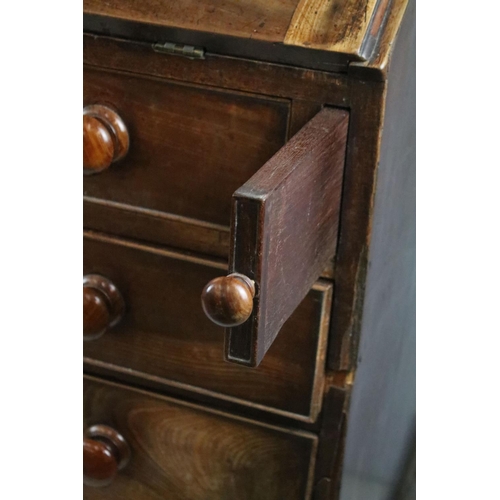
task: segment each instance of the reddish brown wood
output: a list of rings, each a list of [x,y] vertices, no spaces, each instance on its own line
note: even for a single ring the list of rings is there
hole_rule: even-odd
[[[353,370],[357,363],[357,348],[361,326],[367,267],[373,205],[373,198],[375,193],[376,169],[379,159],[380,134],[383,124],[384,84],[380,82],[367,82],[353,81],[351,85],[351,105],[349,131],[349,145],[347,150],[341,212],[339,242],[335,262],[335,279],[336,291],[332,313],[332,322],[328,362],[328,366],[333,370]]]
[[[240,91],[284,98],[313,101],[320,104],[349,106],[349,80],[345,74],[299,68],[295,66],[274,64],[263,61],[226,57],[208,52],[204,61],[195,61],[182,57],[154,52],[149,44],[143,44],[128,40],[84,34],[83,40],[84,50],[84,64],[95,67],[105,68],[153,76],[179,82],[207,85],[221,89]]]
[[[219,277],[209,282],[203,290],[201,299],[204,312],[208,316],[211,321],[220,326],[229,327],[237,326],[243,323],[248,319],[252,312],[255,293],[255,287],[253,282],[245,276],[235,273],[225,277]]]
[[[84,484],[91,486],[104,486],[112,482],[118,470],[117,461],[109,447],[103,442],[85,438],[83,440],[83,468]]]
[[[103,122],[95,117],[83,114],[83,164],[84,172],[89,173],[97,173],[109,167],[113,161],[114,153],[114,148],[112,136],[108,129]]]
[[[310,500],[317,443],[317,437],[312,433],[271,425],[226,413],[89,377],[84,378],[84,423],[89,426],[94,422],[107,422],[122,433],[132,449],[133,456],[125,470],[118,473],[111,485],[104,489],[84,487],[84,499],[90,500]]]
[[[105,106],[99,105],[89,105],[84,108],[83,113],[83,168],[85,174],[91,174],[98,173],[110,167],[111,163],[119,160],[125,156],[129,147],[129,137],[127,129],[123,121],[115,111]]]
[[[256,407],[264,412],[284,415],[295,420],[314,421],[321,407],[329,316],[333,288],[331,283],[321,281],[316,283],[284,326],[283,330],[259,367],[253,370],[237,364],[224,362],[224,330],[207,319],[200,304],[200,292],[207,283],[227,269],[226,264],[104,235],[86,232],[84,240],[84,272],[91,273],[99,272],[110,278],[122,292],[127,304],[127,312],[119,324],[96,341],[84,343],[85,369],[94,373],[105,373],[113,377],[129,377],[130,382],[164,391],[187,390],[191,394],[207,396],[214,400],[223,400],[241,408]]]
[[[125,309],[125,305],[121,294],[114,284],[108,279],[102,276],[95,274],[84,276],[83,285],[83,336],[84,340],[94,340],[102,336],[108,328],[115,326],[121,319]]]
[[[196,85],[208,85],[229,91],[258,92],[264,95],[292,99],[291,132],[295,131],[309,118],[306,113],[297,118],[294,109],[296,102],[306,100],[321,105],[339,106],[350,110],[350,127],[343,191],[339,243],[334,263],[330,261],[328,277],[332,277],[334,265],[336,290],[333,312],[328,364],[331,369],[349,370],[356,366],[356,354],[360,328],[370,233],[370,227],[383,117],[384,96],[386,85],[384,81],[362,81],[372,74],[367,68],[351,64],[349,74],[339,74],[208,54],[204,61],[192,61],[185,58],[155,53],[149,45],[88,34],[84,36],[84,59],[87,64],[106,67],[125,72],[146,74],[161,79],[189,82]],[[227,234],[219,227],[199,227],[188,220],[186,225],[182,220],[166,218],[166,214],[118,204],[105,205],[105,199],[97,203],[88,198],[84,212],[85,227],[193,251],[224,257],[227,252]],[[382,55],[388,58],[406,0],[393,0],[391,13],[383,39]],[[224,219],[229,220],[228,208]],[[108,99],[117,93],[111,91]],[[114,169],[103,174],[107,177]],[[392,10],[400,13],[393,16]]]
[[[228,92],[129,74],[84,68],[84,103],[107,102],[118,110],[130,129],[134,144],[118,168],[111,168],[97,176],[85,176],[83,183],[86,197],[151,211],[160,217],[168,214],[229,227],[232,193],[255,173],[286,141],[289,107],[289,101],[235,92]]]
[[[361,382],[354,410],[343,419],[349,388],[333,386],[323,392],[324,346],[315,336],[328,325],[327,283],[311,292],[286,324],[259,367],[253,370],[220,361],[221,339],[217,328],[200,319],[199,290],[222,267],[215,263],[150,248],[138,243],[119,244],[103,238],[98,242],[117,249],[116,255],[94,250],[86,269],[107,274],[108,267],[133,310],[117,330],[95,342],[86,343],[86,369],[136,385],[203,401],[229,411],[258,416],[268,422],[290,422],[290,412],[296,411],[294,424],[317,431],[320,442],[316,459],[314,489],[305,495],[316,500],[337,500],[342,466],[346,424],[359,440],[346,455],[349,472],[369,463],[388,465],[386,449],[395,457],[397,445],[385,436],[393,434],[403,413],[398,399],[397,420],[375,418],[387,404],[387,397],[373,390],[373,380],[384,381],[388,364],[376,359],[377,353],[385,356],[403,342],[400,318],[407,313],[404,306],[390,309],[392,304],[406,300],[411,287],[393,283],[405,283],[405,271],[376,274],[381,262],[396,265],[409,253],[383,252],[377,267],[376,253],[387,246],[394,250],[411,227],[404,219],[405,210],[380,210],[406,197],[395,192],[386,197],[387,186],[402,193],[411,176],[405,175],[408,157],[393,138],[403,133],[410,114],[400,100],[393,101],[398,111],[384,110],[390,58],[406,0],[331,0],[302,0],[292,23],[267,15],[265,26],[259,26],[260,5],[266,10],[265,2],[251,2],[245,12],[237,10],[238,2],[215,2],[208,12],[196,2],[187,2],[185,11],[174,5],[165,10],[161,0],[147,0],[161,9],[156,14],[136,0],[112,1],[110,8],[124,13],[131,4],[139,16],[146,13],[152,25],[139,24],[133,14],[126,21],[96,16],[85,42],[85,61],[122,79],[137,79],[136,91],[124,99],[119,86],[100,85],[96,101],[116,106],[116,95],[128,106],[143,98],[156,103],[130,126],[136,147],[136,131],[152,138],[163,113],[166,100],[153,93],[141,95],[149,80],[174,88],[176,83],[196,90],[220,93],[223,98],[203,114],[209,123],[221,123],[218,114],[229,95],[288,103],[284,137],[292,136],[325,105],[349,109],[349,136],[338,249],[327,266],[335,279],[336,295],[329,346],[329,367],[338,370],[354,370],[358,357],[358,345],[362,316],[366,332],[364,362],[356,380]],[[222,197],[204,205],[213,215],[206,216],[203,202],[190,199],[178,210],[165,209],[172,196],[176,199],[180,189],[162,185],[166,197],[143,201],[113,198],[117,188],[113,183],[128,178],[149,154],[146,147],[125,173],[113,168],[92,180],[101,194],[86,185],[85,227],[225,259],[229,247],[227,225],[229,210],[213,207],[228,200]],[[118,489],[85,491],[86,498],[171,498],[209,498],[214,482],[219,486],[213,499],[240,497],[250,479],[236,493],[228,490],[216,467],[200,474],[221,455],[200,452],[197,464],[183,458],[181,467],[164,470],[162,461],[154,458],[155,451],[167,461],[172,457],[165,453],[164,426],[147,440],[140,433],[136,443],[145,455],[138,474],[118,475]],[[366,63],[335,60],[328,53],[329,72],[309,70],[325,67],[324,53],[301,48],[307,59],[294,52],[293,59],[276,58],[276,47],[245,53],[236,37],[217,31],[217,27],[255,31],[244,44],[255,49],[263,31],[272,30],[276,19],[290,30],[288,41],[318,45],[356,35],[361,22],[368,30],[360,49]],[[112,408],[104,417],[109,423],[120,419],[135,437],[140,419],[146,414],[144,428],[151,428],[160,418],[141,397],[134,397],[133,411],[123,413],[122,395],[107,401],[105,389],[94,392],[95,407]],[[187,43],[191,40],[207,40],[204,62],[152,52],[151,43],[160,40]],[[188,175],[170,155],[158,154],[151,161],[165,160],[158,169],[160,178],[170,179],[179,173],[181,188]],[[206,195],[197,177],[208,172],[205,182],[212,189],[212,178],[225,158],[224,151],[213,165],[188,177],[196,194]],[[197,484],[203,477],[220,478],[186,493],[186,477],[176,475],[177,470],[188,471],[193,464]],[[157,24],[167,12],[185,17],[187,24],[168,30]],[[174,442],[179,442],[184,420],[190,432],[194,421],[183,414],[174,419]],[[129,184],[129,192],[136,196],[134,188],[154,191],[158,180],[154,175],[141,185],[140,179]],[[236,182],[241,162],[228,161],[222,181],[230,174]],[[228,433],[225,425],[222,431],[195,435],[203,443],[212,435],[217,443]],[[400,68],[408,68],[408,51],[404,44],[399,50]],[[387,335],[397,332],[397,343],[377,342],[380,332]],[[135,39],[140,43],[93,36],[97,32]],[[392,425],[391,432],[373,432],[373,425]],[[393,88],[405,93],[412,85],[398,85],[397,69]],[[337,21],[345,18],[353,5],[358,9],[342,27]],[[381,212],[386,230],[381,231],[373,210]],[[374,279],[365,287],[369,256]],[[196,145],[179,133],[178,144]],[[405,222],[403,230],[393,221],[396,213]],[[276,12],[288,6],[281,2],[268,8]],[[268,494],[280,482],[273,482],[260,495]],[[249,24],[240,22],[243,17],[256,13]],[[376,314],[381,310],[373,296],[383,303],[384,315]],[[379,293],[399,287],[400,294]],[[310,390],[313,368],[315,372],[313,397]],[[369,366],[377,366],[375,379],[370,374]],[[268,64],[259,58],[291,64]],[[236,141],[241,152],[246,148],[244,141]],[[231,481],[241,479],[231,468]],[[318,352],[315,360],[311,354],[317,344]],[[379,143],[383,130],[386,146]],[[389,157],[392,168],[383,167]],[[251,446],[247,439],[242,454]],[[164,141],[170,135],[158,132]],[[323,410],[314,421],[323,400]],[[182,125],[183,115],[174,121]],[[321,301],[321,315],[315,309]]]
[[[241,4],[240,0],[184,0],[180,2],[165,2],[157,0],[109,0],[104,4],[98,0],[84,0],[84,12],[140,21],[186,29],[192,29],[236,37],[251,38],[280,42],[284,39],[293,14],[299,0],[289,0],[274,2],[269,2],[265,0],[254,0]]]
[[[156,0],[110,0],[104,3],[98,0],[84,0],[84,26],[87,31],[103,34],[113,33],[120,38],[133,38],[151,42],[166,40],[205,47],[208,52],[221,53],[248,59],[257,59],[309,67],[320,67],[333,71],[344,71],[349,62],[355,60],[364,60],[370,56],[381,26],[380,18],[386,10],[388,0],[283,0],[270,2],[263,0],[184,0],[180,2],[167,2]]]
[[[341,110],[326,108],[312,120],[255,175],[233,195],[232,244],[229,268],[231,273],[240,273],[255,281],[257,290],[252,313],[243,325],[226,329],[226,358],[230,361],[257,367],[285,322],[305,296],[328,262],[335,255],[348,124],[348,113]]]
[[[110,427],[103,425],[94,425],[85,431],[83,442],[83,474],[84,484],[88,486],[99,487],[109,485],[114,479],[118,471],[124,468],[130,460],[131,451],[128,445],[124,438],[117,431]]]
[[[295,133],[327,103],[344,107],[348,106],[345,76],[217,56],[209,53],[204,61],[192,61],[185,58],[156,53],[148,46],[114,39],[84,36],[84,56],[87,63],[124,71],[101,70],[94,67],[85,69],[84,90],[89,102],[99,101],[108,102],[122,111],[133,136],[133,147],[118,169],[113,168],[99,176],[84,179],[84,226],[109,233],[226,258],[229,252],[229,226],[232,193],[252,176],[291,135]],[[279,112],[275,105],[288,103],[290,98],[300,98],[308,101],[293,101],[292,115],[284,113],[278,122],[269,118]],[[199,137],[210,146],[211,151],[198,155]],[[331,260],[321,276],[332,278],[334,273]],[[260,151],[271,142],[277,145],[266,157]],[[197,122],[217,123],[217,135],[213,127],[199,128]],[[161,102],[161,108],[152,106],[153,96],[156,102]],[[190,182],[186,185],[183,176],[188,171]],[[257,135],[266,139],[260,145],[256,140]],[[251,95],[252,89],[263,95]],[[141,123],[137,131],[133,123]],[[141,171],[134,170],[136,162]],[[181,80],[183,85],[172,85]]]
[[[83,286],[83,333],[84,339],[90,340],[91,339],[97,338],[105,332],[111,322],[111,316],[108,301],[103,293],[97,289]]]

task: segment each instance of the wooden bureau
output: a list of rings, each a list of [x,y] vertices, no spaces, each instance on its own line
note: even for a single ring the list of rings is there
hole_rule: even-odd
[[[84,1],[84,498],[132,500],[342,500],[395,498],[398,480],[413,433],[414,393],[414,274],[414,3],[406,0],[167,1],[161,0]],[[382,484],[383,496],[369,486],[372,481]]]

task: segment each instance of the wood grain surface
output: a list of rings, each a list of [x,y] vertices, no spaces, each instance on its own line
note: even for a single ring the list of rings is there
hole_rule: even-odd
[[[371,0],[277,0],[270,2],[263,0],[180,0],[176,2],[164,2],[160,0],[113,0],[106,2],[95,0],[84,0],[84,14],[105,19],[139,23],[143,25],[168,30],[166,36],[170,36],[180,29],[187,32],[216,34],[220,38],[229,38],[233,40],[232,45],[236,47],[242,46],[240,56],[246,56],[244,44],[251,46],[257,42],[267,42],[271,50],[261,53],[260,58],[270,60],[283,59],[283,51],[276,51],[276,47],[308,49],[311,53],[310,60],[314,65],[314,51],[342,55],[349,60],[366,60],[370,54],[365,51],[370,38],[376,38],[381,27],[377,19],[384,16],[376,13],[379,9],[385,12],[387,1]],[[202,39],[208,50],[217,52],[219,45],[216,37]],[[295,52],[296,60],[301,60],[300,52]]]
[[[344,106],[348,103],[344,77],[323,72],[307,71],[300,69],[208,55],[205,61],[193,61],[183,58],[155,53],[145,45],[106,38],[85,35],[84,40],[84,59],[91,66],[101,65],[129,73],[140,73],[151,76],[155,82],[159,78],[175,81],[182,80],[193,83],[195,90],[200,85],[217,86],[227,90],[229,95],[246,95],[253,89],[271,98],[264,101],[272,106],[276,101],[271,95],[279,95],[278,103],[288,102],[293,99],[286,138],[290,138],[311,118],[321,109],[321,101]],[[124,176],[124,172],[106,173],[104,178],[92,180],[92,186],[99,190],[84,197],[84,227],[106,232],[207,254],[227,259],[229,252],[230,195],[248,179],[262,165],[253,165],[244,172],[237,169],[232,173],[239,176],[240,184],[233,182],[234,190],[223,193],[226,199],[214,200],[217,205],[225,204],[226,218],[224,224],[216,224],[197,219],[112,199],[114,195],[107,196],[100,184],[105,183],[107,187],[113,177]],[[333,277],[333,262],[329,262],[322,275],[329,278]],[[169,159],[162,157],[159,161],[157,171],[161,175],[159,166],[167,166]],[[167,197],[159,202],[164,205],[172,202]],[[185,187],[181,191],[186,197],[191,198]],[[230,168],[229,159],[224,161],[225,168]],[[250,157],[244,159],[246,165],[253,161]],[[278,138],[276,146],[281,145],[284,140]],[[237,155],[236,161],[240,154],[232,151],[230,156]],[[127,195],[122,193],[120,200],[127,199]],[[222,149],[218,149],[218,154],[226,154]],[[137,82],[145,78],[138,75]],[[123,161],[119,166],[121,171],[124,166]],[[127,102],[123,101],[122,105],[127,108]],[[216,165],[215,176],[219,176]],[[207,186],[212,181],[208,177]],[[105,189],[112,191],[111,185]],[[117,99],[112,96],[105,99]],[[162,145],[162,151],[168,146]],[[104,76],[110,71],[103,71]],[[172,82],[165,82],[168,87]],[[177,192],[173,192],[174,200]],[[202,210],[198,207],[197,214]]]
[[[362,49],[365,38],[369,33],[369,25],[379,0],[300,0],[284,39],[284,44],[304,46],[308,48],[349,54],[353,59],[365,59]]]
[[[83,166],[84,172],[99,172],[109,167],[113,161],[114,153],[114,149],[113,136],[108,130],[104,123],[99,120],[95,117],[88,115],[83,115]]]
[[[104,488],[83,487],[85,500],[267,500],[305,500],[310,498],[317,439],[313,434],[274,427],[149,394],[89,377],[84,378],[84,425],[106,424],[120,432],[131,447],[131,458],[126,468],[119,472],[111,485]]]
[[[383,109],[385,90],[384,82],[367,82],[353,80],[350,87],[350,106],[349,141],[347,151],[343,187],[339,241],[335,263],[335,294],[330,337],[328,367],[333,370],[353,370],[357,363],[357,346],[361,326],[369,244],[373,206],[373,198],[375,194],[376,170],[380,149],[380,135],[383,124]]]
[[[283,328],[282,333],[257,370],[224,361],[224,329],[213,324],[204,314],[200,302],[201,291],[206,284],[221,273],[225,266],[212,261],[97,234],[86,233],[84,240],[84,273],[101,273],[112,280],[122,293],[128,309],[120,323],[97,340],[83,343],[87,370],[94,371],[104,366],[116,373],[133,374],[143,384],[180,387],[195,393],[208,394],[240,405],[256,407],[303,421],[310,421],[316,418],[321,407],[329,316],[333,285],[318,281]]]
[[[89,34],[83,34],[83,58],[86,65],[123,71],[201,85],[207,85],[224,89],[269,96],[275,96],[287,99],[301,99],[319,103],[348,107],[349,103],[348,80],[347,75],[251,60],[228,57],[207,53],[204,60],[191,60],[187,58],[154,52],[150,44]]]
[[[184,85],[142,77],[86,68],[84,72],[84,104],[106,104],[117,110],[130,131],[130,149],[118,168],[112,168],[95,176],[89,176],[84,179],[84,192],[86,196],[200,220],[225,226],[229,225],[232,193],[258,170],[285,143],[290,102],[278,99],[270,99],[238,93],[231,93]]]
[[[162,0],[112,0],[104,2],[97,0],[83,0],[84,13],[103,15],[158,25],[162,25],[191,30],[204,31],[221,35],[240,36],[273,42],[282,41],[285,36],[293,14],[299,0],[275,0],[271,2],[266,0],[179,0],[175,2],[166,2]]]
[[[202,307],[206,315],[216,324],[220,326],[228,327],[240,325],[246,321],[252,313],[253,305],[253,300],[255,296],[255,288],[254,283],[245,276],[234,274],[216,278],[207,284],[202,293],[201,298]]]
[[[206,86],[217,87],[230,95],[242,93],[261,94],[271,102],[285,100],[287,109],[285,140],[295,133],[325,104],[350,109],[350,125],[339,240],[335,263],[335,306],[332,314],[328,366],[344,374],[356,367],[372,226],[377,168],[380,157],[386,91],[392,53],[407,0],[378,0],[371,13],[338,39],[337,34],[342,32],[341,17],[357,10],[361,20],[364,8],[372,9],[370,0],[272,2],[267,6],[255,1],[257,8],[276,10],[284,19],[292,7],[287,28],[281,22],[279,43],[270,42],[272,21],[262,26],[249,25],[257,37],[209,33],[199,38],[206,23],[236,14],[234,2],[210,2],[219,19],[206,19],[206,2],[182,2],[166,6],[162,2],[129,0],[106,2],[84,0],[84,10],[90,4],[96,10],[91,31],[142,40],[145,44],[90,35],[84,36],[84,60],[95,68],[102,67],[159,83],[158,78],[211,92]],[[263,408],[263,420],[289,416],[321,427],[313,496],[314,500],[337,500],[343,461],[346,422],[340,409],[346,399],[341,390],[331,389],[326,393],[321,418],[317,418],[323,395],[323,363],[326,346],[319,341],[313,348],[310,339],[329,326],[326,293],[331,293],[331,285],[319,281],[301,305],[297,311],[281,330],[294,340],[293,349],[279,335],[259,367],[251,371],[266,375],[254,378],[250,370],[220,363],[221,336],[190,313],[198,276],[209,279],[225,268],[224,262],[209,261],[111,237],[87,234],[94,262],[87,261],[88,271],[106,269],[123,276],[127,297],[140,306],[139,316],[133,308],[128,310],[123,329],[128,343],[104,337],[89,347],[91,356],[85,359],[85,369],[119,378],[160,391],[180,387],[200,397],[210,394],[228,402],[227,410],[251,414],[255,408]],[[120,201],[90,196],[86,197],[85,226],[224,258],[230,241],[226,223],[213,222]],[[185,42],[190,39],[207,41],[209,50],[203,62],[152,52],[151,42],[164,40]],[[142,481],[133,480],[134,498],[165,498],[165,484],[155,474],[163,474],[151,459],[142,470]],[[183,4],[195,6],[178,15],[188,22],[181,30],[168,26],[172,20],[161,19],[166,8],[176,15]],[[357,41],[339,67],[336,53],[320,48],[351,41]],[[145,13],[150,19],[137,22],[143,12],[126,20],[127,12],[115,15],[110,9],[140,9],[155,4],[159,9]],[[377,436],[368,417],[369,425],[358,425],[360,436],[368,432],[365,449],[376,450]],[[103,255],[103,248],[112,248],[127,265],[127,270]],[[162,310],[176,314],[174,323],[165,324],[158,319]],[[230,29],[245,31],[247,27],[233,18]],[[191,498],[192,492],[177,490],[172,498]],[[313,71],[327,60],[334,64],[326,71]],[[124,488],[114,497],[108,490],[105,498],[127,498]],[[164,293],[164,282],[173,285],[177,294]],[[288,60],[274,50],[293,49]],[[181,266],[183,273],[176,276],[169,263]],[[154,301],[144,289],[154,282]],[[392,112],[386,118],[386,129],[397,114]],[[106,405],[104,396],[96,398],[95,406]],[[308,333],[308,340],[299,339],[298,329]],[[369,462],[373,454],[370,450],[359,463]],[[404,67],[405,55],[401,50],[399,68]],[[191,334],[184,319],[198,330]],[[310,329],[312,318],[321,329]],[[183,341],[191,343],[192,349],[186,351]],[[219,490],[214,498],[226,499]],[[307,303],[316,304],[310,309],[303,309]],[[319,376],[313,379],[311,365]],[[375,452],[375,462],[384,463]],[[112,362],[101,360],[101,356],[112,358]],[[236,54],[247,58],[223,57]],[[294,362],[285,364],[285,355]],[[317,314],[318,306],[327,313]],[[227,498],[240,498],[232,492]],[[198,267],[206,271],[188,271]],[[108,423],[119,420],[115,415]],[[126,368],[130,362],[137,368]],[[262,60],[284,63],[271,64]],[[222,11],[229,4],[229,12]]]
[[[232,241],[229,269],[231,273],[240,273],[255,281],[257,291],[251,316],[244,324],[226,329],[226,356],[228,360],[257,367],[284,324],[318,278],[328,261],[333,259],[336,250],[343,174],[347,139],[348,115],[346,111],[326,108],[317,115],[246,183],[233,194]]]
[[[129,145],[129,136],[127,128],[121,117],[112,109],[98,104],[84,107],[83,112],[83,170],[84,174],[93,174],[98,173],[110,167],[111,163],[118,161],[126,155]]]
[[[348,74],[336,74],[275,64],[210,55],[203,61],[192,61],[184,58],[157,54],[146,44],[87,35],[84,38],[84,61],[90,64],[133,73],[143,73],[155,77],[187,81],[197,85],[208,85],[241,92],[255,92],[292,100],[291,130],[298,131],[311,117],[314,106],[302,104],[308,102],[320,107],[324,104],[350,109],[349,135],[344,178],[339,243],[335,259],[335,303],[332,316],[328,366],[336,370],[351,370],[356,364],[356,348],[360,332],[372,208],[372,202],[375,191],[376,169],[379,158],[384,99],[386,85],[384,81],[372,81],[367,70],[354,77]],[[152,218],[148,211],[138,212],[130,207],[125,211],[122,204],[95,206],[94,199],[86,204],[84,215],[85,227],[170,245],[223,257],[227,255],[228,233],[221,230],[224,226],[199,226],[198,221],[175,218],[166,220],[162,212],[155,212]],[[298,101],[302,103],[295,114],[293,109]],[[393,41],[386,40],[386,51]],[[333,262],[328,275],[333,276]],[[394,35],[395,26],[391,24]]]

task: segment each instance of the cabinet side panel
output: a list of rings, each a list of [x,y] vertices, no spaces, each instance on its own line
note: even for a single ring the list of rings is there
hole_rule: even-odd
[[[415,3],[411,2],[406,13],[395,47],[389,76],[384,125],[371,240],[358,365],[348,417],[346,449],[340,498],[344,500],[384,500],[390,498],[398,480],[414,430],[415,414],[415,92]]]

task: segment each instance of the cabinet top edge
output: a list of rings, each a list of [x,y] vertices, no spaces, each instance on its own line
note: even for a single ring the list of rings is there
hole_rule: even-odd
[[[156,43],[165,42],[202,46],[207,52],[337,72],[347,72],[350,64],[383,71],[390,56],[391,47],[407,4],[409,0],[273,0],[180,0],[176,2],[168,2],[164,0],[83,0],[84,31]]]

